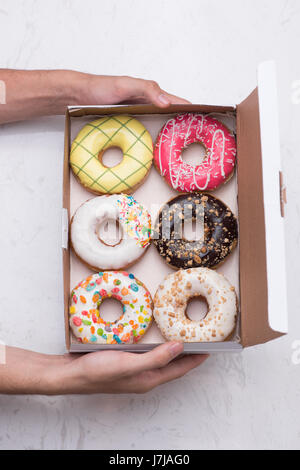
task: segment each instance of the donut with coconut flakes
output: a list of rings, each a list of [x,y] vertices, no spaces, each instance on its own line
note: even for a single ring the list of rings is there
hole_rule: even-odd
[[[180,340],[186,342],[218,342],[223,341],[230,336],[234,329],[236,323],[237,309],[237,299],[235,289],[225,277],[213,270],[206,268],[194,268],[186,270],[180,270],[174,273],[168,275],[160,285],[154,297],[154,318],[164,337],[168,340]],[[206,300],[208,307],[208,311],[206,315],[202,320],[196,321],[189,319],[185,314],[188,302],[192,297],[202,297]]]

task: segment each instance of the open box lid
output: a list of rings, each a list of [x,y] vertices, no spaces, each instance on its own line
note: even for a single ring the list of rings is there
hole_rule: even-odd
[[[238,181],[239,228],[240,232],[240,270],[241,340],[244,347],[266,342],[287,333],[287,303],[285,261],[283,192],[281,167],[277,93],[275,63],[271,61],[260,65],[258,71],[258,87],[247,99],[237,106]]]

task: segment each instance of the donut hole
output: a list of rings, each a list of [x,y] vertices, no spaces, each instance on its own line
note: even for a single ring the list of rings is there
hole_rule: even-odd
[[[116,246],[122,242],[123,236],[123,230],[118,220],[109,218],[103,221],[97,226],[96,230],[96,234],[100,242],[107,246],[111,246],[112,247]]]
[[[101,303],[101,304],[99,308],[99,312],[101,317],[104,321],[113,323],[119,319],[123,313],[123,306],[121,302],[116,299],[112,298],[105,298]]]
[[[207,150],[205,146],[202,142],[196,142],[189,145],[182,150],[181,157],[184,162],[192,166],[196,166],[200,165],[206,160],[207,156]]]
[[[187,219],[183,221],[182,236],[183,239],[189,241],[197,241],[204,242],[204,221],[203,217],[200,218],[194,219]]]
[[[185,313],[188,319],[198,322],[204,319],[208,313],[209,307],[207,301],[204,296],[198,295],[200,296],[195,296],[190,298],[188,301]]]
[[[118,147],[111,147],[106,150],[99,153],[98,157],[100,161],[104,166],[108,168],[112,168],[120,164],[123,159],[123,154],[122,150]]]

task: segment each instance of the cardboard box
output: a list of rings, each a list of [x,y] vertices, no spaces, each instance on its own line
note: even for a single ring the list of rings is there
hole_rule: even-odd
[[[237,167],[234,179],[211,193],[224,201],[239,218],[239,246],[217,271],[221,272],[235,285],[240,303],[240,310],[236,330],[230,340],[218,343],[185,343],[185,353],[240,351],[245,347],[267,342],[287,333],[287,309],[284,234],[284,213],[285,191],[280,163],[280,151],[275,66],[274,62],[266,62],[258,68],[258,87],[241,103],[235,106],[193,105],[173,105],[166,109],[160,109],[151,105],[71,106],[67,110],[65,120],[64,172],[63,183],[63,240],[64,306],[67,349],[72,352],[106,349],[121,349],[129,351],[142,352],[149,350],[164,340],[155,324],[139,343],[132,345],[103,345],[81,344],[71,334],[69,326],[69,294],[75,284],[91,273],[70,251],[68,229],[71,216],[80,204],[94,196],[83,188],[75,179],[69,167],[70,142],[84,124],[100,116],[118,114],[134,115],[140,119],[151,133],[154,141],[161,126],[172,115],[183,112],[211,113],[224,122],[230,118],[236,127],[237,149]],[[153,246],[148,251],[137,264],[132,266],[131,271],[147,285],[154,296],[155,282],[159,284],[167,273],[172,271],[159,256]],[[137,200],[146,206],[154,202],[162,204],[177,193],[170,188],[153,166],[146,181],[134,194]]]

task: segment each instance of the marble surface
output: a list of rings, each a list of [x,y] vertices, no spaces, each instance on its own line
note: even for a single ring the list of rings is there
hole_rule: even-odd
[[[283,339],[247,350],[240,355],[218,355],[210,358],[202,367],[176,382],[164,385],[146,395],[136,396],[10,397],[0,396],[0,449],[138,449],[142,448],[249,449],[299,448],[300,438],[299,407],[300,385],[300,367],[292,358],[294,342],[300,339],[300,300],[298,254],[300,247],[300,181],[299,145],[300,105],[291,90],[300,78],[298,45],[300,38],[300,5],[298,0],[175,0],[118,0],[46,0],[1,0],[0,11],[1,68],[70,68],[97,73],[133,75],[157,80],[163,88],[196,102],[219,103],[238,103],[256,86],[256,65],[264,59],[275,58],[279,66],[282,148],[283,167],[288,188],[288,204],[286,218],[286,239],[290,325],[290,334]],[[0,128],[1,156],[0,186],[1,216],[0,247],[1,270],[0,317],[0,339],[10,344],[48,353],[64,352],[60,232],[63,136],[63,117],[54,117],[30,122],[5,125]],[[47,326],[41,329],[41,318]]]

